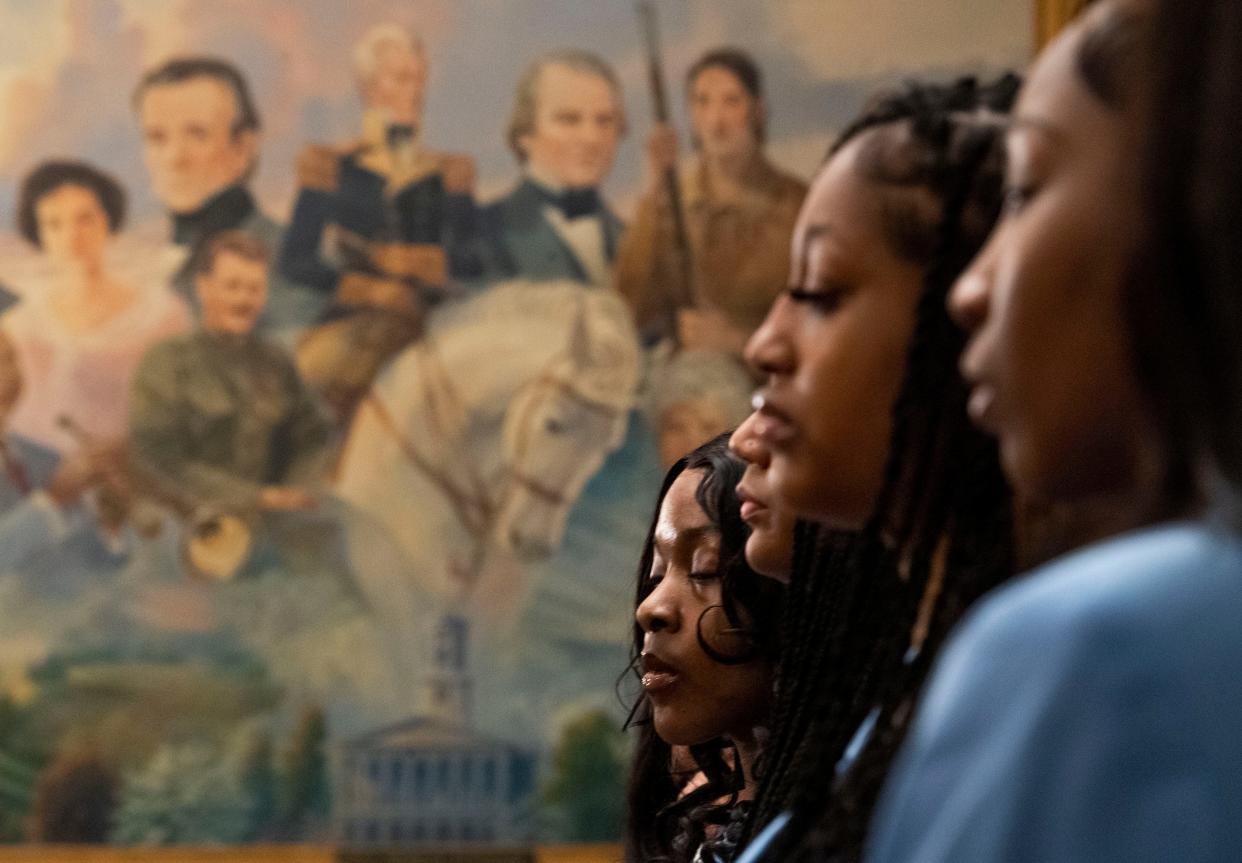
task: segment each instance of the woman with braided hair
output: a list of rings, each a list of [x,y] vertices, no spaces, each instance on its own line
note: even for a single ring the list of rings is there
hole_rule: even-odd
[[[944,301],[955,278],[981,247],[999,210],[1001,178],[998,141],[1018,82],[1011,75],[984,87],[969,78],[948,86],[916,85],[878,99],[842,134],[815,180],[794,232],[792,286],[779,298],[746,349],[749,362],[766,378],[756,401],[758,438],[769,454],[768,479],[778,505],[801,517],[783,635],[772,734],[757,770],[762,779],[749,828],[753,835],[774,820],[782,832],[761,837],[743,859],[857,859],[877,793],[904,730],[930,658],[966,606],[1012,573],[1011,508],[993,443],[970,426],[966,411],[967,389],[956,367],[964,337],[947,315]]]
[[[979,604],[943,653],[876,821],[870,859],[884,863],[978,863],[1015,860],[1054,863],[1222,863],[1242,859],[1242,632],[1242,302],[1242,222],[1237,218],[1242,182],[1236,148],[1242,110],[1242,7],[1235,0],[1098,2],[1041,54],[1020,97],[1009,133],[1005,213],[997,232],[950,296],[953,313],[973,333],[962,366],[974,386],[969,408],[976,422],[998,436],[1004,468],[1019,492],[1058,502],[1106,501],[1114,519],[1103,535],[1029,574]]]
[[[676,462],[666,475],[640,562],[631,667],[642,689],[627,724],[641,728],[629,791],[628,859],[636,863],[710,861],[735,846],[753,788],[753,765],[768,722],[777,624],[785,587],[777,580],[757,573],[747,562],[745,551],[753,533],[743,520],[736,488],[745,466],[727,450],[727,435],[720,435]],[[778,569],[788,568],[793,523],[775,514],[765,524],[765,562]]]

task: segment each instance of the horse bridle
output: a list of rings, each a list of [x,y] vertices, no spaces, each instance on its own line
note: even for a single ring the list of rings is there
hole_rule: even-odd
[[[520,435],[514,449],[513,464],[507,467],[507,473],[514,483],[554,506],[560,506],[568,501],[564,493],[550,487],[522,471],[518,466],[523,460],[529,440],[529,425],[528,417],[543,400],[538,397],[530,397],[517,418]],[[586,395],[573,386],[570,381],[546,370],[530,385],[537,388],[539,393],[544,399],[553,393],[560,393],[590,412],[602,415],[606,419],[615,419],[623,410],[603,403]]]

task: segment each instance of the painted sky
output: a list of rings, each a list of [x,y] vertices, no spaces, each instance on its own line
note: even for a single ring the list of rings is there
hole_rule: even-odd
[[[548,49],[572,46],[596,51],[616,65],[625,88],[632,130],[621,150],[609,190],[625,212],[641,174],[641,144],[651,116],[640,37],[631,0],[0,0],[0,235],[11,239],[16,186],[29,167],[50,156],[69,156],[94,162],[117,175],[130,191],[134,222],[152,224],[160,212],[147,184],[128,98],[142,71],[176,53],[217,54],[235,61],[249,77],[262,113],[265,141],[256,187],[266,207],[283,219],[291,201],[295,155],[307,141],[342,141],[357,134],[359,107],[349,67],[350,46],[375,23],[394,21],[418,29],[428,46],[432,67],[426,126],[427,141],[434,147],[470,153],[478,159],[481,195],[491,197],[509,185],[516,170],[502,138],[515,80],[531,58]],[[659,3],[668,75],[678,98],[680,77],[694,58],[708,48],[730,43],[751,50],[764,68],[769,96],[771,153],[776,161],[804,177],[813,171],[833,133],[875,88],[911,77],[993,72],[1024,66],[1032,47],[1031,0],[665,0]]]

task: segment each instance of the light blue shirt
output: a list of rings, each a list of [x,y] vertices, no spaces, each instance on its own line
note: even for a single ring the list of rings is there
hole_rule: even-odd
[[[973,612],[943,652],[876,817],[868,859],[876,863],[922,863],[1170,861],[1242,861],[1242,547],[1237,539],[1199,524],[1179,524],[1137,532],[1069,555],[994,593]]]

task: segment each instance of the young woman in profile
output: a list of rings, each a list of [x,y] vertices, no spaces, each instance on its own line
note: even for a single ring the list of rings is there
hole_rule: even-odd
[[[711,861],[730,853],[754,788],[754,764],[764,736],[770,704],[776,627],[784,592],[781,582],[759,574],[746,563],[745,551],[751,533],[741,516],[741,506],[735,490],[744,466],[729,450],[723,434],[676,462],[666,475],[640,563],[631,667],[643,690],[627,724],[641,728],[629,792],[628,860],[637,861]],[[787,569],[792,539],[792,523],[776,517],[768,525],[767,566]],[[674,758],[674,747],[693,758]]]
[[[1000,208],[999,141],[1017,81],[1009,77],[986,87],[967,79],[951,86],[916,86],[879,98],[840,138],[812,185],[794,233],[792,286],[777,301],[747,348],[748,360],[765,379],[752,423],[767,461],[766,476],[775,505],[800,517],[776,689],[772,736],[759,763],[761,781],[749,829],[752,835],[773,824],[743,859],[857,859],[875,801],[932,656],[965,607],[1012,573],[1011,508],[993,443],[970,426],[966,411],[967,388],[956,367],[964,338],[945,311],[945,298],[955,278],[982,246]]]
[[[1242,523],[1238,506],[1242,485],[1242,242],[1237,211],[1242,189],[1235,144],[1242,114],[1242,8],[1233,0],[1169,0],[1154,23],[1152,3],[1100,2],[1043,52],[1023,89],[1008,136],[1007,205],[1000,228],[951,296],[954,315],[974,333],[962,364],[974,384],[970,414],[999,438],[1005,470],[1019,490],[1054,501],[1111,501],[1113,534],[1044,566],[983,602],[943,654],[876,823],[871,860],[931,863],[1001,861],[1237,861],[1242,853],[1242,641]],[[1156,140],[1146,176],[1143,157],[1150,137]]]

